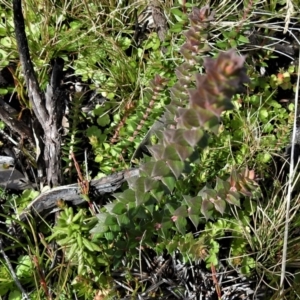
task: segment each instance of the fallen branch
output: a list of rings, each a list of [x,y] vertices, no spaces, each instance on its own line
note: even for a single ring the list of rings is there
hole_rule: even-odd
[[[20,221],[25,221],[28,214],[44,216],[57,208],[57,201],[61,199],[73,205],[78,205],[86,202],[81,193],[81,187],[78,183],[57,187],[43,193],[37,197],[34,201],[30,203],[27,207],[19,216]],[[135,177],[139,175],[139,169],[132,169],[119,172],[100,179],[95,179],[90,182],[90,189],[95,195],[99,196],[107,194],[111,194],[121,187],[124,182],[129,179]]]

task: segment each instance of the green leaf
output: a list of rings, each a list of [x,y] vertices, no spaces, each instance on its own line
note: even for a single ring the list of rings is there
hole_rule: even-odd
[[[109,226],[109,230],[113,232],[118,232],[118,234],[121,230],[121,227],[120,226],[116,224],[117,225],[111,225]],[[119,220],[119,215],[117,218],[119,222]],[[120,217],[121,219],[123,216]],[[125,224],[125,223],[126,222],[122,223]]]
[[[259,116],[261,120],[266,120],[268,118],[269,114],[267,109],[263,108],[259,110]]]
[[[212,265],[217,266],[219,262],[218,257],[219,256],[215,253],[209,253],[208,257],[205,260],[207,268],[211,268],[211,264],[214,264]]]
[[[176,227],[181,234],[184,235],[185,235],[186,231],[187,222],[186,218],[182,217],[177,217],[177,220],[175,222]]]
[[[221,213],[223,216],[226,206],[226,202],[223,200],[219,198],[218,198],[214,200],[213,203],[215,207],[215,209]]]
[[[102,224],[98,224],[89,232],[92,234],[103,233],[107,231],[108,230],[108,226]]]
[[[9,294],[8,300],[21,300],[23,299],[22,294],[20,291],[15,289],[16,290],[11,291]]]
[[[248,38],[248,37],[241,35],[239,35],[238,40],[238,41],[247,44],[245,43],[250,43],[249,39]]]
[[[78,29],[82,26],[82,22],[78,21],[72,21],[71,23],[70,21],[70,26],[74,31],[74,29]]]
[[[170,171],[164,160],[158,160],[160,161],[156,161],[154,165],[151,173],[151,177],[163,177],[167,176],[170,172]]]
[[[240,269],[242,274],[249,275],[252,269],[256,267],[255,266],[256,264],[254,259],[248,256],[244,256],[242,262],[241,267]]]
[[[236,205],[236,206],[240,207],[240,203],[239,194],[236,192],[237,193],[229,191],[226,197],[226,201],[230,204]]]
[[[77,243],[73,243],[69,249],[68,248],[67,255],[67,260],[71,260],[75,255],[76,251],[78,251],[78,247]]]
[[[177,179],[179,178],[183,171],[185,165],[183,161],[167,160],[167,162],[166,162],[169,167],[176,178]]]
[[[238,33],[237,31],[233,30],[229,31],[223,31],[224,38],[225,36],[227,39],[231,38],[231,39],[236,37]]]
[[[151,190],[150,192],[153,197],[159,202],[161,201],[165,194],[165,190],[161,185],[155,189]],[[169,191],[172,192],[174,188],[175,184],[175,178],[173,177],[163,177],[162,179],[163,185],[164,183],[167,188],[168,186]]]
[[[18,258],[18,264],[16,268],[16,275],[19,277],[28,277],[32,275],[33,267],[32,259],[31,259],[29,255],[23,255]]]
[[[126,226],[131,223],[131,222],[127,215],[126,214],[122,214],[122,215],[117,216],[118,224],[119,222],[120,226]]]
[[[135,191],[134,191],[130,189],[126,189],[123,193],[118,193],[114,194],[114,197],[121,202],[125,204],[127,204],[129,202],[134,202],[135,200]]]
[[[115,237],[113,233],[111,232],[105,232],[104,235],[107,240],[107,241],[111,241],[115,239]]]
[[[126,210],[126,207],[124,203],[118,202],[116,203],[115,204],[111,211],[113,213],[119,215],[123,214]]]
[[[117,218],[114,216],[108,214],[106,217],[105,222],[104,224],[108,226],[110,225],[114,225],[117,224]]]
[[[140,168],[141,174],[139,175],[145,175],[149,177],[151,176],[152,170],[154,168],[155,162],[153,161],[148,161],[147,163],[143,164]]]
[[[9,92],[8,91],[7,89],[0,88],[0,95],[5,95]]]
[[[98,117],[97,122],[98,125],[102,127],[104,127],[110,124],[111,122],[110,118],[108,114],[106,114],[100,117]]]
[[[0,44],[4,46],[4,47],[11,48],[12,46],[12,42],[10,37],[5,37],[0,40]]]
[[[193,214],[197,215],[199,214],[202,201],[202,197],[201,196],[197,196],[192,198],[187,198],[187,196],[183,196],[185,200],[185,201],[189,207],[189,213],[193,215]]]
[[[165,147],[164,146],[163,159],[164,159],[168,161],[174,161],[179,159],[178,155],[175,150],[173,145],[169,145]]]
[[[227,181],[225,181],[221,179],[218,176],[216,179],[216,183],[215,190],[217,191],[226,190],[224,191],[229,191],[230,187],[230,183]]]
[[[182,217],[187,217],[188,215],[187,209],[186,206],[180,206],[180,207],[176,209],[173,213],[173,216]]]
[[[236,40],[231,39],[230,38],[229,43],[232,48],[236,48],[237,47],[237,43]]]
[[[176,180],[173,176],[169,176],[169,177],[166,176],[161,178],[162,183],[167,187],[170,192],[173,192],[174,189],[176,184]],[[160,200],[164,193],[165,192],[161,190],[159,191],[155,191],[153,194],[153,195],[156,199]]]
[[[188,142],[190,146],[194,148],[198,143],[204,135],[204,134],[203,130],[199,129],[193,129],[189,130],[186,130],[183,135],[186,141]]]
[[[6,29],[2,27],[0,27],[0,36],[5,37],[6,35]]]
[[[148,147],[148,149],[151,154],[155,160],[159,160],[163,158],[163,153],[164,155],[165,148],[163,144],[156,144],[158,145],[153,145]]]
[[[178,144],[177,145],[173,144],[173,145],[177,152],[181,160],[184,161],[192,155],[194,151],[194,148],[192,147],[186,146],[182,146]]]
[[[150,197],[150,194],[146,192],[138,192],[138,191],[135,193],[136,197],[136,205],[138,206],[148,201]]]
[[[171,10],[171,14],[175,16],[173,17],[175,17],[177,21],[177,22],[175,23],[180,22],[184,19],[186,19],[186,17],[182,10],[181,10],[177,8],[172,8]]]
[[[199,215],[189,215],[189,218],[193,224],[196,230],[198,227],[200,219]]]
[[[220,41],[216,42],[216,47],[220,49],[227,50],[229,47],[227,39],[226,41]]]
[[[178,243],[177,241],[172,241],[166,245],[166,248],[168,252],[169,253],[171,254],[177,249]]]
[[[201,208],[201,212],[205,217],[207,220],[211,218],[212,214],[212,210],[214,207],[212,203],[210,201],[206,199],[205,198],[202,202]]]
[[[159,182],[151,178],[149,178],[145,177],[144,180],[144,188],[145,192],[147,192],[155,189],[158,188],[159,184]]]
[[[170,28],[170,32],[177,33],[181,33],[183,28],[183,24],[178,22],[179,23],[177,23]]]
[[[145,183],[146,177],[140,177],[135,180],[134,181],[134,189],[135,189],[137,193],[144,193],[145,191]]]

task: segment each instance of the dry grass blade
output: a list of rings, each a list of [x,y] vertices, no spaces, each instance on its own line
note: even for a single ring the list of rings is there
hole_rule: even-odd
[[[295,174],[294,163],[294,157],[295,153],[294,152],[296,133],[297,124],[296,123],[297,119],[298,105],[299,90],[300,78],[300,73],[298,72],[297,82],[297,86],[295,94],[295,116],[293,129],[292,142],[291,158],[289,176],[290,176],[288,186],[288,190],[286,198],[285,222],[284,236],[284,240],[282,252],[282,261],[281,274],[280,285],[281,295],[283,295],[284,289],[284,285],[286,269],[287,254],[288,246],[289,229],[290,221],[290,210],[291,200],[293,188],[293,182]],[[299,52],[298,65],[298,71],[300,68],[300,54]]]

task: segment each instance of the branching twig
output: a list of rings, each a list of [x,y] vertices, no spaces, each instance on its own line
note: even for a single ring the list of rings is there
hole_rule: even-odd
[[[22,9],[21,0],[13,0],[13,5],[14,19],[16,39],[21,62],[26,83],[28,90],[29,98],[33,105],[33,109],[36,116],[41,124],[48,119],[47,112],[44,105],[43,93],[41,92],[40,87],[35,74],[32,62],[30,56],[28,44],[25,32],[25,27],[24,18],[22,13]]]
[[[61,98],[58,102],[60,95],[58,89],[60,82],[60,78],[64,63],[63,59],[57,58],[53,67],[50,83],[47,87],[45,95],[41,90],[30,58],[29,48],[25,32],[25,25],[22,10],[21,0],[13,0],[13,7],[15,30],[17,44],[24,75],[27,87],[29,98],[32,104],[33,110],[41,128],[43,129],[43,133],[34,135],[42,155],[37,160],[43,159],[46,165],[47,179],[48,184],[50,187],[59,185],[61,181],[60,155],[61,145],[61,136],[58,131],[61,126],[62,114]],[[44,164],[39,162],[39,169],[41,170]]]

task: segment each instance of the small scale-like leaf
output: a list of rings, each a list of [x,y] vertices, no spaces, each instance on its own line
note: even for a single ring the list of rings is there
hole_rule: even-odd
[[[206,193],[207,197],[213,199],[217,199],[217,192],[214,190],[210,188],[208,188],[204,190],[204,193]]]
[[[226,206],[226,202],[223,200],[218,198],[213,201],[213,202],[216,210],[220,212],[223,216]]]
[[[120,193],[114,194],[114,197],[121,202],[125,203],[126,205],[128,202],[132,202],[135,201],[135,193],[134,191],[130,189],[126,189],[123,193]]]
[[[212,209],[214,208],[213,204],[209,201],[210,200],[204,199],[201,206],[201,212],[205,217],[207,220],[211,218],[212,213]]]
[[[148,201],[150,197],[150,194],[147,192],[139,192],[137,191],[135,195],[136,195],[136,205],[138,206]]]
[[[250,43],[248,37],[244,36],[245,35],[241,35],[238,37],[238,41],[239,41],[246,44],[246,43]]]
[[[115,204],[111,211],[114,214],[120,215],[122,214],[126,211],[126,207],[124,203],[118,202],[116,203]]]
[[[160,186],[150,191],[151,195],[159,202],[160,202],[165,194],[165,190]],[[163,184],[165,184],[169,190],[170,192],[172,192],[175,185],[175,178],[173,177],[164,177],[162,180]],[[170,180],[171,182],[168,181],[169,180],[168,178],[172,179]],[[165,181],[167,178],[167,181],[166,183]],[[173,188],[170,190],[170,189],[172,186]]]
[[[166,248],[168,252],[169,253],[171,254],[177,249],[178,243],[177,241],[171,241],[170,243],[166,245]]]
[[[170,168],[172,172],[176,178],[177,179],[179,178],[182,173],[182,172],[184,168],[184,164],[185,166],[184,162],[180,161],[171,160],[166,162],[167,164]]]
[[[174,161],[179,159],[178,155],[173,145],[172,144],[167,146],[166,146],[164,151],[163,156],[162,158],[168,161]]]
[[[128,185],[129,189],[134,189],[136,181],[141,177],[135,176],[137,177],[132,177],[128,179],[127,180]],[[117,198],[118,193],[116,193],[113,195]]]
[[[78,252],[78,245],[77,243],[73,243],[69,249],[68,248],[67,255],[67,260],[71,260],[76,254],[75,254],[77,250]]]
[[[104,224],[108,226],[110,225],[114,225],[117,224],[117,220],[116,217],[108,214],[107,216]]]
[[[203,124],[208,124],[209,121],[213,118],[215,118],[215,113],[217,112],[212,112],[212,107],[210,106],[208,107],[203,108],[201,107],[197,107],[199,119],[200,124],[203,126],[205,125]],[[223,110],[220,110],[219,116],[220,115]]]
[[[155,187],[157,187],[159,183],[153,179],[151,178],[145,177],[144,184],[144,188],[145,192],[147,192],[153,189],[155,189]]]
[[[130,224],[130,220],[126,214],[121,215],[117,216],[117,219],[120,226],[122,226]]]
[[[173,143],[176,135],[177,135],[177,130],[175,129],[165,129],[163,132],[163,137],[165,141],[169,144]]]
[[[105,232],[104,235],[107,241],[113,241],[115,238],[114,234],[111,232]]]
[[[152,173],[153,168],[154,169],[156,162],[152,161],[150,161],[144,164],[140,167],[140,170],[150,177],[151,177]]]
[[[221,179],[218,177],[217,176],[216,181],[215,190],[218,191],[223,190],[227,190],[227,192],[230,188],[230,185],[228,181],[225,181]]]
[[[202,201],[202,197],[201,196],[198,196],[194,197],[190,199],[186,199],[186,202],[189,207],[190,214],[194,214],[198,215],[200,212],[201,205]]]
[[[183,206],[181,206],[178,208],[173,212],[173,216],[180,217],[178,216],[183,217],[187,217],[188,215],[187,208],[184,204]]]
[[[151,154],[155,160],[158,160],[163,158],[164,153],[165,149],[164,145],[160,144],[158,144],[156,145],[148,146],[148,149]]]
[[[121,227],[120,226],[116,224],[117,225],[111,225],[109,226],[109,230],[113,232],[118,232],[118,234],[121,230]],[[123,216],[122,214],[122,216],[121,219]],[[118,217],[117,218],[118,220]]]
[[[97,224],[91,231],[90,229],[90,233],[93,234],[103,233],[107,231],[108,230],[108,226],[101,224]]]
[[[160,160],[156,162],[155,163],[152,170],[151,177],[162,177],[167,176],[170,172],[169,168],[164,160]]]
[[[178,217],[176,221],[175,222],[176,227],[181,234],[184,235],[185,235],[186,231],[187,222],[186,218],[182,217]]]
[[[183,135],[186,141],[187,141],[190,146],[194,148],[202,137],[203,137],[204,134],[202,130],[197,128],[198,129],[194,129],[186,130],[185,131]]]
[[[238,193],[229,192],[226,197],[226,201],[230,204],[236,205],[236,206],[240,207],[240,200],[238,196],[236,196],[236,194],[239,195]]]
[[[174,145],[175,148],[181,160],[184,161],[191,156],[194,151],[194,149],[192,147],[188,146]]]
[[[134,190],[139,193],[144,193],[145,191],[145,179],[147,178],[142,176],[140,177],[136,180],[134,187]]]
[[[183,108],[179,108],[177,113],[178,117],[178,125],[183,128],[189,129],[193,127],[200,127],[198,115],[195,110]]]
[[[104,212],[102,212],[96,215],[96,216],[98,220],[98,224],[104,224],[105,221],[108,214]]]
[[[150,205],[145,205],[145,210],[151,214],[152,215],[154,211],[155,205],[153,204],[148,204]]]
[[[196,215],[192,214],[194,215],[189,215],[189,218],[193,224],[196,230],[198,227],[200,219],[199,215]]]
[[[173,192],[174,188],[176,184],[176,179],[172,176],[165,177],[167,176],[161,178],[162,183],[167,187],[170,192]],[[156,193],[153,195],[159,196],[159,195],[163,196],[164,192],[162,194],[158,194]],[[158,199],[156,197],[154,198]]]

